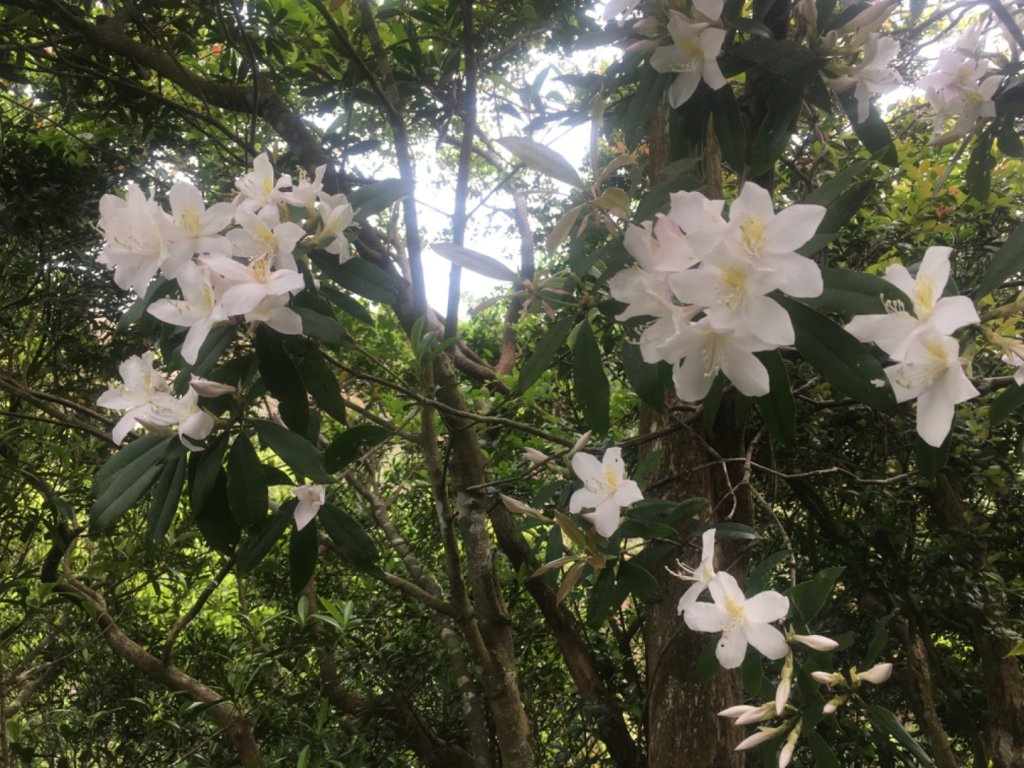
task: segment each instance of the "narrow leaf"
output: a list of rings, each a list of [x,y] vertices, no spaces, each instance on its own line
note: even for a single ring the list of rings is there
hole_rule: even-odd
[[[991,403],[989,409],[989,418],[992,425],[996,426],[1004,422],[1010,415],[1024,404],[1024,387],[1014,386],[1003,390]]]
[[[911,300],[897,287],[880,276],[844,268],[827,268],[822,271],[824,290],[820,296],[812,299],[802,299],[803,303],[821,311],[843,315],[860,315],[883,314],[887,312],[886,303],[899,303],[908,308],[912,306]]]
[[[295,472],[318,483],[333,484],[334,478],[325,471],[322,458],[316,448],[303,437],[272,422],[260,420],[255,422],[255,428],[261,443],[270,448]]]
[[[240,433],[232,444],[227,461],[227,492],[230,511],[238,525],[244,529],[256,524],[265,517],[268,506],[268,491],[260,460],[251,442],[246,434]]]
[[[101,530],[110,526],[134,505],[149,489],[162,471],[163,463],[160,461],[145,468],[139,473],[122,473],[117,480],[112,482],[105,493],[94,504],[90,513],[90,522],[93,527]]]
[[[354,191],[348,196],[348,200],[354,210],[355,218],[363,220],[386,209],[406,196],[406,185],[401,179],[386,179],[381,181],[365,185]]]
[[[305,354],[296,357],[295,363],[301,378],[306,388],[323,411],[341,423],[345,423],[347,416],[345,403],[341,396],[338,380],[315,348],[308,348]]]
[[[146,434],[130,441],[111,456],[94,476],[92,485],[93,495],[97,497],[102,496],[114,479],[129,467],[136,464],[141,467],[149,466],[162,455],[173,438],[154,434]]]
[[[867,713],[871,721],[887,734],[891,736],[913,755],[921,766],[933,766],[934,762],[917,741],[910,735],[892,712],[878,704],[868,704]]]
[[[225,554],[232,554],[239,541],[241,532],[231,515],[227,495],[226,472],[220,471],[209,495],[205,500],[204,505],[195,511],[195,521],[205,541],[213,548]]]
[[[344,559],[353,567],[365,571],[378,571],[379,554],[376,545],[357,521],[332,504],[323,504],[318,514],[318,519]]]
[[[297,594],[303,589],[313,576],[316,566],[318,551],[317,522],[315,518],[307,524],[302,530],[292,529],[289,545],[289,579],[292,593]]]
[[[152,546],[155,542],[164,538],[178,508],[185,480],[187,464],[185,448],[181,446],[180,450],[174,451],[169,460],[165,463],[151,504],[147,521],[146,540],[147,546]]]
[[[638,345],[627,342],[623,344],[622,351],[623,370],[632,389],[646,405],[659,412],[663,412],[666,388],[663,370],[667,368],[667,363],[650,364],[644,361]]]
[[[237,565],[239,573],[244,576],[252,571],[266,556],[292,520],[292,513],[297,503],[297,499],[291,499],[283,505],[277,513],[264,519],[241,543],[238,550]]]
[[[398,294],[398,288],[394,277],[380,268],[361,258],[353,258],[339,265],[335,256],[323,251],[314,251],[311,255],[312,262],[320,269],[322,275],[328,278],[341,287],[377,303],[388,304],[394,302]]]
[[[501,281],[514,282],[518,279],[517,274],[503,263],[489,256],[453,243],[442,242],[433,244],[431,248],[444,258],[456,265],[492,279]]]
[[[505,147],[525,165],[531,169],[575,187],[582,186],[582,182],[578,174],[571,164],[555,151],[546,146],[525,137],[506,137],[497,141]]]
[[[770,389],[768,394],[756,399],[757,408],[773,437],[784,445],[791,445],[796,440],[796,429],[795,418],[796,408],[786,368],[780,354],[776,351],[757,353],[757,357],[765,366],[769,373]]]
[[[573,377],[575,398],[581,409],[587,423],[597,434],[606,434],[609,428],[610,387],[603,368],[602,356],[589,321],[585,320],[579,324],[573,349]]]
[[[514,394],[521,394],[528,390],[551,365],[572,329],[574,321],[572,317],[563,317],[553,323],[538,343],[534,351],[521,367],[518,381],[514,390]]]
[[[1020,225],[1008,238],[992,258],[977,288],[973,293],[975,298],[981,298],[990,293],[997,288],[1007,279],[1024,271],[1024,225]]]
[[[367,450],[386,441],[392,437],[392,432],[386,428],[374,425],[358,425],[344,431],[335,438],[324,452],[324,461],[329,472],[337,472],[360,457]]]
[[[270,392],[278,401],[281,418],[291,429],[300,434],[305,434],[308,428],[309,418],[308,395],[299,373],[284,347],[283,340],[262,324],[255,333],[254,346],[257,354],[260,376]]]

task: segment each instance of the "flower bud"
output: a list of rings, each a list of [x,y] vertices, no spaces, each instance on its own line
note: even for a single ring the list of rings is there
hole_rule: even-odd
[[[830,686],[834,686],[842,684],[844,680],[842,673],[834,672],[815,671],[811,673],[811,677],[816,681],[822,684]]]
[[[883,683],[889,679],[892,673],[893,667],[892,663],[887,662],[875,665],[865,672],[854,673],[854,679],[877,685]]]
[[[523,448],[523,456],[529,461],[536,464],[544,463],[549,460],[548,456],[542,452],[536,449],[529,447]]]
[[[759,745],[772,739],[783,731],[786,726],[779,726],[772,728],[762,727],[755,733],[743,740],[736,746],[735,751],[743,751]]]
[[[194,390],[199,396],[212,398],[227,394],[233,394],[237,393],[237,387],[210,380],[192,375],[189,384],[190,388]]]
[[[791,691],[791,684],[793,672],[793,655],[791,651],[787,655],[782,670],[780,682],[776,690],[774,702],[774,711],[777,716],[781,716],[790,697]]]
[[[793,634],[790,639],[807,646],[815,650],[824,652],[831,651],[837,648],[839,644],[835,641],[827,637],[820,635],[805,635]]]
[[[589,429],[587,432],[583,433],[567,454],[567,458],[570,458],[582,449],[587,444],[593,432]]]
[[[718,713],[720,716],[734,718],[734,725],[743,725],[761,722],[773,716],[774,712],[774,707],[771,702],[767,702],[759,706],[739,705],[728,708]]]
[[[834,714],[840,706],[842,706],[848,699],[848,694],[842,694],[831,699],[825,704],[822,710],[823,714],[828,715]]]
[[[652,37],[660,34],[663,30],[664,26],[659,18],[652,16],[648,16],[635,23],[632,28],[633,33]]]
[[[797,723],[787,738],[785,743],[779,753],[778,760],[778,768],[786,768],[791,762],[800,733],[802,725],[802,721]]]

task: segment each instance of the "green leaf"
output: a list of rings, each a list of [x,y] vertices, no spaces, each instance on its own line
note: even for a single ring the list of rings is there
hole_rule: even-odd
[[[747,653],[740,667],[741,680],[744,690],[748,697],[755,698],[762,698],[762,690],[767,686],[763,670],[763,663],[761,655],[757,653]]]
[[[873,105],[871,106],[868,118],[862,122],[857,122],[857,101],[854,97],[853,88],[840,94],[839,98],[849,118],[855,134],[874,159],[888,166],[897,167],[899,163],[898,153],[892,139],[891,133]]]
[[[795,621],[799,623],[798,630],[805,632],[809,630],[814,620],[823,608],[831,593],[837,580],[845,569],[841,566],[835,566],[819,571],[810,580],[802,582],[789,589],[785,594],[790,599],[791,607],[791,615]]]
[[[104,493],[95,502],[90,512],[90,523],[95,528],[101,530],[110,526],[126,512],[148,491],[162,471],[163,465],[163,454],[157,462],[143,468],[139,467],[139,471],[125,471],[119,474],[112,480]],[[133,465],[128,470],[133,470],[137,467]]]
[[[152,434],[146,434],[132,440],[113,454],[94,476],[92,487],[93,495],[97,497],[103,496],[113,482],[123,473],[128,476],[136,474],[138,469],[146,467],[155,462],[163,455],[174,438]],[[119,482],[123,483],[123,477]],[[133,471],[128,469],[134,467]]]
[[[712,92],[711,101],[714,128],[722,153],[722,157],[738,174],[742,173],[746,165],[746,135],[742,117],[732,87],[723,87]]]
[[[347,199],[353,208],[355,219],[364,220],[388,208],[406,196],[407,192],[405,183],[399,179],[386,179],[381,181],[364,185],[350,194]]]
[[[973,294],[974,298],[981,298],[990,293],[997,288],[1007,279],[1024,271],[1024,225],[1019,225],[992,258],[986,270]]]
[[[181,445],[178,450],[172,451],[170,459],[164,464],[150,508],[147,520],[147,528],[145,538],[147,546],[151,546],[157,541],[165,537],[178,508],[185,480],[187,464],[187,450]]]
[[[895,396],[882,366],[863,344],[822,314],[804,304],[783,296],[778,296],[774,299],[785,308],[792,319],[796,334],[796,347],[806,360],[838,391],[876,410],[893,411],[896,407]]]
[[[609,565],[602,569],[589,593],[586,606],[586,624],[593,629],[599,629],[604,623],[612,608],[615,589],[615,569]]]
[[[755,529],[745,524],[732,522],[720,522],[715,524],[716,539],[720,540],[724,540],[728,539],[753,541],[761,538]]]
[[[296,473],[318,483],[330,484],[334,482],[334,477],[325,471],[322,458],[316,448],[303,437],[272,422],[260,420],[255,422],[256,431],[262,444],[270,448]]]
[[[965,176],[967,192],[974,198],[983,204],[987,203],[991,190],[991,173],[995,166],[995,158],[991,152],[993,141],[991,133],[985,132],[978,136],[968,162]]]
[[[359,321],[367,325],[374,326],[374,320],[369,310],[353,297],[340,291],[330,284],[321,284],[320,294],[339,309]]]
[[[505,264],[491,257],[468,248],[451,243],[440,242],[431,245],[431,249],[455,265],[495,280],[510,282],[518,281],[518,275]]]
[[[639,68],[640,75],[637,87],[629,101],[628,108],[622,110],[623,120],[622,129],[627,146],[633,148],[639,145],[646,137],[652,119],[658,107],[664,101],[664,93],[673,76],[669,73],[659,73],[648,64]]]
[[[282,419],[291,429],[300,434],[306,434],[309,424],[308,395],[299,373],[284,347],[283,340],[264,325],[260,325],[255,335],[254,346],[257,354],[260,376],[269,391],[279,401],[279,411]]]
[[[201,507],[195,510],[195,521],[205,541],[216,550],[229,555],[233,553],[242,533],[230,513],[227,492],[226,472],[219,471],[212,489]]]
[[[251,442],[246,434],[240,433],[232,444],[227,461],[227,492],[230,511],[235,520],[242,529],[247,528],[257,523],[265,517],[268,506],[268,491],[260,460]]]
[[[631,560],[620,560],[617,572],[618,584],[630,593],[640,602],[645,604],[656,602],[658,598],[657,582],[654,576],[644,568]]]
[[[777,351],[756,353],[757,358],[764,364],[769,373],[770,389],[769,393],[756,399],[757,408],[775,440],[785,445],[791,445],[796,440],[796,429],[795,418],[796,408],[784,362]]]
[[[751,155],[751,174],[762,174],[772,170],[776,162],[789,144],[793,133],[793,127],[803,103],[801,96],[801,89],[797,84],[792,84],[781,93],[775,92],[776,100],[758,127]]]
[[[224,456],[227,450],[229,437],[226,433],[219,436],[205,451],[192,453],[189,462],[189,490],[190,506],[193,512],[205,506],[207,500],[213,492],[217,480],[221,473]]]
[[[780,564],[788,559],[792,553],[790,550],[781,550],[770,555],[759,561],[751,571],[747,579],[747,591],[751,593],[756,593],[766,589],[769,579],[773,570]]]
[[[1014,386],[1004,389],[991,403],[989,409],[989,418],[992,426],[996,426],[1006,421],[1013,412],[1024,405],[1024,387]]]
[[[353,258],[339,265],[335,256],[323,251],[314,251],[311,255],[311,260],[320,270],[322,275],[328,278],[343,288],[380,304],[392,304],[399,294],[395,277],[362,258]]]
[[[327,470],[332,473],[337,472],[357,459],[368,449],[384,442],[392,437],[392,432],[386,428],[374,425],[359,425],[344,431],[335,438],[324,452],[324,459]]]
[[[308,307],[295,306],[292,310],[301,316],[303,332],[306,336],[318,339],[329,345],[336,347],[351,346],[351,338],[336,318],[324,314]]]
[[[587,424],[598,434],[606,434],[609,428],[610,387],[603,368],[602,356],[589,321],[585,320],[578,325],[573,350],[573,377],[575,398],[580,407]]]
[[[687,172],[681,172],[677,175],[670,176],[665,180],[654,185],[638,201],[634,215],[634,221],[641,221],[653,219],[657,213],[667,211],[670,205],[671,193],[682,191],[693,191],[698,189],[702,186],[700,181],[693,175]]]
[[[273,515],[264,518],[242,541],[238,549],[237,564],[239,574],[244,576],[252,571],[267,555],[291,521],[293,512],[298,500],[293,498],[283,504],[278,512]]]
[[[647,406],[660,413],[664,411],[666,387],[662,372],[669,367],[665,363],[651,364],[644,362],[639,345],[627,342],[622,346],[622,358],[623,370],[632,389]]]
[[[837,198],[827,205],[827,211],[819,226],[816,234],[797,251],[803,255],[809,255],[821,250],[838,237],[840,231],[858,212],[866,199],[875,190],[875,183],[871,180],[866,180],[852,185],[841,193]]]
[[[497,140],[503,146],[525,165],[531,169],[575,187],[582,187],[582,182],[578,174],[571,164],[558,153],[546,146],[526,137],[508,137]]]
[[[528,390],[552,364],[557,354],[561,348],[573,327],[574,319],[570,317],[563,317],[553,323],[538,343],[534,351],[521,367],[519,377],[514,391],[516,395],[522,394]]]
[[[870,720],[882,731],[892,737],[913,755],[921,766],[933,766],[934,762],[917,741],[907,732],[894,714],[886,708],[876,704],[868,704],[867,709],[867,714]]]
[[[811,750],[814,760],[815,768],[841,768],[839,761],[831,748],[825,740],[816,731],[805,729],[803,733]]]
[[[346,562],[353,567],[365,571],[378,571],[379,554],[376,545],[358,522],[335,506],[329,503],[322,506],[318,514],[318,519]]]
[[[317,522],[314,518],[302,530],[292,529],[289,545],[289,579],[292,593],[297,594],[305,587],[312,577],[315,571],[318,553]]]
[[[812,299],[802,299],[804,303],[820,311],[844,315],[860,315],[883,314],[887,312],[886,303],[899,304],[908,308],[912,307],[912,302],[900,289],[880,276],[844,268],[827,268],[822,271],[824,290],[820,296]]]
[[[941,446],[935,447],[926,443],[918,436],[915,442],[915,457],[918,471],[926,480],[934,480],[939,472],[947,463],[951,441],[952,431],[946,437]]]
[[[301,355],[296,357],[294,361],[305,387],[322,410],[341,423],[345,423],[347,416],[345,403],[341,396],[339,382],[325,361],[314,347],[310,347]]]

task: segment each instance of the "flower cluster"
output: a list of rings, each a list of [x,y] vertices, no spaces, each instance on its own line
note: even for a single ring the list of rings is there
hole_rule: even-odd
[[[287,174],[276,178],[266,153],[255,158],[252,169],[236,181],[238,194],[232,203],[223,202],[207,207],[199,190],[189,182],[179,180],[169,191],[170,212],[132,183],[123,198],[107,194],[101,198],[99,228],[106,240],[97,260],[113,271],[116,285],[143,295],[156,275],[176,283],[180,297],[155,300],[146,310],[164,323],[189,329],[180,349],[183,360],[194,365],[205,340],[214,327],[240,318],[247,323],[264,323],[283,334],[302,334],[301,316],[288,307],[290,297],[307,287],[295,257],[298,244],[320,247],[346,261],[350,254],[344,230],[353,223],[353,211],[345,196],[323,193],[324,166],[310,179],[301,176],[295,184]],[[199,409],[193,389],[180,401],[168,393],[165,377],[152,369],[153,355],[132,358],[121,366],[122,387],[112,388],[99,399],[100,406],[128,410],[113,432],[118,445],[135,425],[168,430],[177,425],[182,440],[203,440],[212,428],[213,418]],[[287,219],[295,216],[302,224]]]
[[[927,250],[914,278],[903,265],[892,265],[885,271],[885,279],[897,287],[912,301],[912,312],[900,302],[886,304],[886,314],[856,316],[845,328],[859,340],[873,342],[896,362],[884,370],[899,403],[917,399],[916,429],[919,435],[929,445],[940,447],[950,430],[956,405],[980,394],[964,373],[957,340],[950,335],[959,328],[979,322],[978,314],[969,298],[962,296],[942,297],[950,272],[950,247],[933,246]]]
[[[762,396],[769,392],[769,375],[755,354],[794,343],[795,333],[788,313],[768,295],[776,291],[796,297],[816,297],[824,289],[819,266],[795,251],[812,238],[826,211],[818,205],[794,205],[775,214],[769,192],[749,181],[730,207],[728,221],[722,215],[724,200],[711,200],[696,192],[673,193],[670,212],[654,221],[628,227],[624,245],[640,267],[617,273],[608,284],[613,297],[627,305],[619,320],[648,315],[656,319],[644,330],[639,343],[644,360],[651,363],[663,360],[673,364],[675,389],[679,397],[692,402],[704,398],[720,371],[746,396]]]

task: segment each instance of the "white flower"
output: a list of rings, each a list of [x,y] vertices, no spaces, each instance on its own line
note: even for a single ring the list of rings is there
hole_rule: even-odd
[[[890,678],[893,670],[893,664],[888,662],[877,664],[863,672],[853,674],[854,679],[877,685],[884,683]]]
[[[583,487],[574,492],[570,500],[569,511],[576,515],[586,508],[595,510],[582,515],[593,523],[598,534],[606,538],[614,534],[619,524],[621,509],[643,499],[643,495],[635,482],[626,478],[624,463],[621,457],[621,447],[608,448],[600,462],[593,456],[582,452],[573,455],[572,466],[575,473],[584,483]]]
[[[835,650],[839,645],[836,641],[821,635],[809,635],[791,634],[790,640],[798,642],[811,648],[814,650],[824,652]]]
[[[230,385],[200,377],[192,374],[190,378],[189,387],[202,397],[215,398],[227,394],[238,394],[238,387]]]
[[[778,755],[778,768],[787,768],[791,761],[794,753],[796,744],[799,738],[802,726],[802,721],[798,721],[791,731]]]
[[[325,251],[339,256],[339,263],[343,263],[351,258],[348,241],[344,233],[345,229],[352,225],[354,213],[351,205],[344,193],[335,195],[321,195],[317,207],[321,220],[321,229],[313,241],[318,243],[330,240],[325,247]]]
[[[296,244],[307,234],[302,227],[292,222],[281,222],[277,207],[265,207],[257,214],[242,210],[237,211],[235,218],[240,227],[227,232],[227,237],[230,241],[236,255],[254,259],[264,254],[270,253],[272,264],[276,267],[295,271],[297,267],[293,254]]]
[[[140,356],[132,356],[120,364],[118,371],[122,381],[122,386],[111,387],[98,398],[97,403],[102,408],[127,411],[116,424],[112,432],[112,439],[116,445],[121,445],[125,437],[151,408],[154,399],[158,393],[166,393],[169,387],[165,376],[153,368],[154,356],[153,352],[147,352]]]
[[[683,570],[683,574],[677,574],[681,579],[695,582],[687,590],[680,599],[677,606],[677,612],[681,614],[690,606],[695,603],[700,595],[705,591],[715,575],[713,564],[715,552],[715,528],[709,528],[702,536],[702,552],[700,564],[696,568],[690,569],[680,563]]]
[[[899,54],[899,44],[895,39],[872,34],[868,38],[861,61],[851,68],[847,74],[833,80],[828,81],[830,86],[837,91],[844,91],[854,87],[854,96],[857,102],[857,122],[862,123],[867,120],[870,110],[870,102],[872,94],[882,94],[893,90],[902,84],[902,79],[897,71],[892,67],[891,62]]]
[[[207,208],[199,190],[189,182],[175,182],[168,194],[171,211],[171,222],[168,232],[169,248],[174,255],[175,269],[169,269],[167,264],[162,265],[162,270],[168,277],[177,278],[182,268],[190,265],[191,257],[197,253],[217,253],[227,255],[231,252],[230,242],[219,233],[230,225],[235,215],[235,208],[229,203],[217,203]]]
[[[168,215],[134,183],[129,183],[124,200],[112,194],[104,195],[100,201],[100,218],[97,225],[104,235],[105,243],[97,259],[101,263],[114,270],[114,282],[122,289],[131,289],[141,296],[165,260],[170,256],[164,234],[168,221]]]
[[[243,197],[241,204],[245,210],[256,210],[283,200],[284,194],[283,190],[290,187],[292,183],[290,176],[284,175],[275,183],[273,168],[266,151],[255,158],[253,164],[253,171],[246,173],[234,183]]]
[[[299,500],[293,512],[294,521],[297,530],[301,530],[309,524],[317,514],[320,508],[325,502],[325,485],[307,485],[292,487],[291,494]]]
[[[190,328],[181,347],[181,353],[184,360],[191,365],[195,364],[201,347],[214,325],[225,322],[228,318],[217,299],[215,288],[211,282],[210,270],[205,267],[193,268],[182,271],[177,280],[184,299],[162,299],[154,303],[147,308],[148,313],[168,324]]]
[[[746,653],[748,642],[769,659],[782,659],[789,651],[784,635],[770,623],[783,619],[789,611],[789,599],[775,591],[766,591],[747,599],[733,576],[720,570],[711,581],[708,587],[714,603],[697,602],[684,611],[684,621],[690,629],[703,632],[722,632],[716,651],[716,657],[723,668],[732,669],[740,666]]]
[[[679,74],[669,89],[669,99],[672,107],[677,108],[692,96],[702,79],[715,91],[727,84],[716,60],[726,36],[725,30],[702,23],[693,23],[679,11],[669,10],[668,29],[674,44],[659,47],[651,57],[650,64],[657,72],[674,72]]]
[[[263,254],[245,265],[231,258],[220,256],[201,257],[200,263],[209,267],[233,283],[222,295],[221,304],[225,312],[230,316],[245,315],[253,310],[268,297],[277,297],[301,291],[305,286],[303,276],[295,271],[287,269],[270,270],[270,254]]]
[[[775,347],[747,333],[730,329],[716,329],[705,316],[699,321],[678,329],[673,344],[678,359],[683,357],[683,362],[674,366],[673,379],[676,393],[681,399],[692,402],[700,401],[709,391],[720,370],[742,394],[752,397],[766,395],[770,389],[769,375],[766,369],[753,353]]]
[[[950,431],[956,405],[980,394],[965,375],[959,356],[959,345],[955,339],[932,331],[917,336],[902,362],[885,369],[898,403],[917,398],[916,431],[928,445],[940,447]]]
[[[767,702],[759,706],[743,705],[737,705],[718,712],[718,716],[732,718],[735,725],[740,725],[751,724],[764,721],[775,716],[775,710],[774,703]]]

